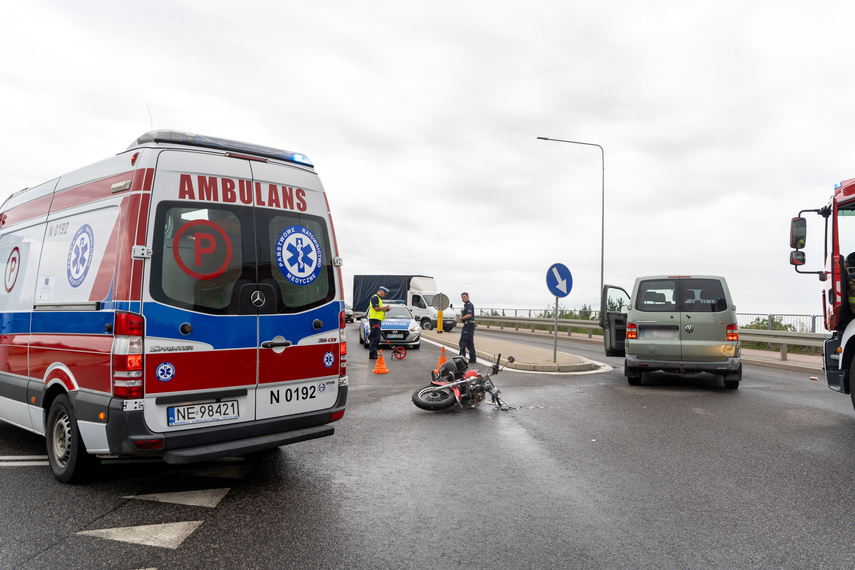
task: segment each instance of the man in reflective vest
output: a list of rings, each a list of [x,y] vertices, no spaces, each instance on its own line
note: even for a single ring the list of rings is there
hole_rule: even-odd
[[[391,307],[383,304],[382,300],[389,291],[386,287],[381,286],[375,295],[371,296],[368,315],[369,323],[369,359],[378,359],[378,349],[381,333],[381,325],[385,318],[385,314]]]

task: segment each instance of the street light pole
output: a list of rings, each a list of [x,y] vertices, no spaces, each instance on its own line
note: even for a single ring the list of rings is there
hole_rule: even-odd
[[[575,144],[598,147],[601,152],[602,176],[601,219],[601,258],[600,295],[602,295],[604,284],[604,229],[605,209],[604,202],[605,198],[604,175],[604,150],[601,145],[593,143],[565,140],[542,137],[537,137],[538,140]]]

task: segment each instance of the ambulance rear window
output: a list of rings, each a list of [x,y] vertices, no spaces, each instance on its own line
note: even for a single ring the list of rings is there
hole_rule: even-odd
[[[204,208],[188,206],[186,202],[163,202],[158,206],[153,244],[151,280],[151,295],[155,300],[176,307],[212,314],[256,314],[260,311],[250,303],[248,292],[255,289],[255,284],[264,284],[263,291],[273,292],[274,298],[261,309],[262,313],[293,313],[307,310],[330,301],[335,297],[334,273],[325,221],[321,218],[290,212],[259,210],[253,211],[253,207],[212,204]]]

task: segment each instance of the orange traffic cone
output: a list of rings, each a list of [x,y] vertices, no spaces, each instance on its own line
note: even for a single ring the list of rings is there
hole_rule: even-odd
[[[380,350],[375,368],[372,372],[376,374],[389,373],[389,371],[386,366],[382,351]]]
[[[441,348],[441,352],[437,367],[434,371],[434,372],[438,374],[439,370],[440,367],[447,361],[444,346]]]

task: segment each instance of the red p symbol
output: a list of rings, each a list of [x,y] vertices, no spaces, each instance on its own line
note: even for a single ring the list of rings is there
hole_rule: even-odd
[[[178,266],[187,274],[197,279],[212,279],[222,274],[229,266],[232,255],[232,244],[230,238],[220,226],[208,220],[193,220],[185,223],[176,233],[173,239],[172,247],[174,258]],[[192,233],[194,237],[194,260],[196,268],[200,268],[202,264],[202,256],[211,254],[217,251],[216,235],[219,234],[224,244],[224,250],[222,254],[224,258],[222,264],[211,272],[201,273],[190,268],[182,259],[179,245],[184,233]],[[191,228],[202,226],[209,228],[209,232],[203,230],[188,232]]]
[[[195,243],[195,265],[199,268],[202,264],[201,259],[203,254],[209,254],[215,251],[216,245],[215,237],[209,233],[196,232],[195,235],[194,245]],[[206,245],[202,245],[204,241]]]

